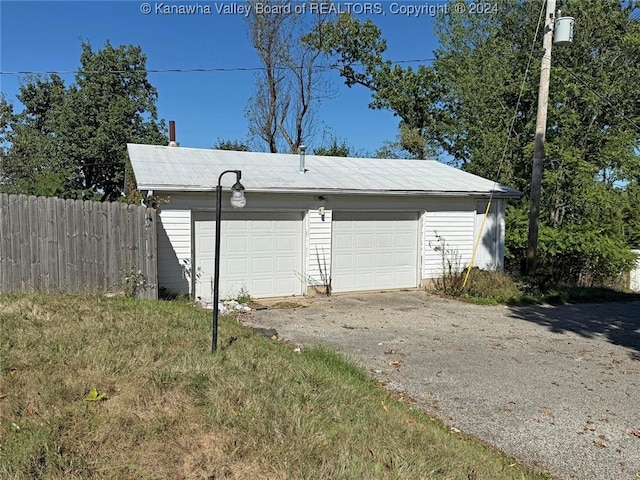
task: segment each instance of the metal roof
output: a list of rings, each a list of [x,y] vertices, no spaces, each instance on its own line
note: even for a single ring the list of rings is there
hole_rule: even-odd
[[[245,152],[133,144],[127,144],[129,155],[139,190],[180,191],[209,191],[214,190],[221,172],[231,169],[242,171],[242,182],[247,191],[259,191],[291,193],[399,194],[460,196],[477,195],[488,196],[493,190],[494,196],[504,198],[517,198],[521,196],[521,192],[435,161],[358,158],[333,157],[310,155],[305,155],[305,173],[300,172],[300,156],[296,154]],[[228,187],[236,181],[234,176],[223,177],[222,184]]]

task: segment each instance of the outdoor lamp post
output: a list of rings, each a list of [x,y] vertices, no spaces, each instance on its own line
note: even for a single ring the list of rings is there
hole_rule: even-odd
[[[215,247],[214,270],[214,289],[213,308],[212,331],[212,354],[217,351],[218,324],[219,308],[218,310],[219,296],[220,247],[222,190],[221,181],[223,176],[227,173],[236,173],[236,182],[231,188],[232,195],[230,200],[231,206],[235,209],[242,209],[246,204],[246,200],[244,194],[244,186],[240,183],[241,175],[241,170],[226,170],[221,173],[219,177],[216,189],[216,230]]]

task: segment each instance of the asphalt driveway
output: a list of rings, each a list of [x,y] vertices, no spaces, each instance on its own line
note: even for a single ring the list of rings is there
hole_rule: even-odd
[[[535,467],[547,470],[561,479],[640,479],[640,303],[583,304],[554,307],[486,307],[443,299],[417,291],[294,299],[279,302],[281,307],[252,312],[242,317],[243,323],[277,330],[279,336],[301,346],[323,343],[345,353],[391,389],[407,394],[422,407],[451,426],[481,439]]]

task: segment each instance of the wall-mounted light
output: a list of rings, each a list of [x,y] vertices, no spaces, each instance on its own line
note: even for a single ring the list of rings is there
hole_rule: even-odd
[[[320,202],[320,206],[318,208],[318,213],[320,216],[322,221],[325,221],[325,207],[326,197],[322,196],[318,196],[317,198]]]

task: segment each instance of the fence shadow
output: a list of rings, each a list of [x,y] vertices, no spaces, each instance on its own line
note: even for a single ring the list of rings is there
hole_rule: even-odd
[[[544,326],[554,333],[572,332],[586,338],[601,336],[607,339],[610,343],[630,349],[630,356],[634,359],[640,361],[640,302],[619,302],[588,304],[578,304],[554,306],[541,306],[509,307],[510,315],[515,318]]]

